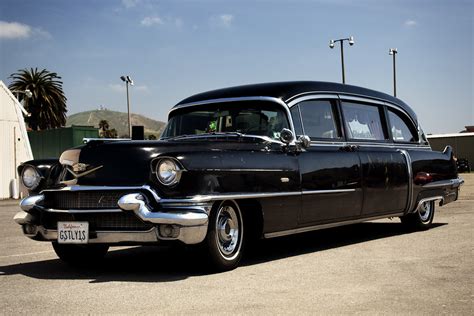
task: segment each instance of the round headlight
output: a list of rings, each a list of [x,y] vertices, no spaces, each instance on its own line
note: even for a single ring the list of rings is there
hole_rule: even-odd
[[[41,176],[35,168],[31,166],[26,166],[23,170],[22,172],[21,179],[24,186],[31,190],[33,190],[38,187],[39,184],[41,180]]]
[[[159,161],[156,167],[156,171],[157,177],[160,183],[167,186],[171,186],[176,184],[179,182],[181,174],[181,170],[175,161],[171,159],[166,158]]]

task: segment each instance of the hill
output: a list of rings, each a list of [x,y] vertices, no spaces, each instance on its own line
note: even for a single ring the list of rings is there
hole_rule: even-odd
[[[111,129],[115,128],[117,130],[119,137],[126,135],[128,135],[128,113],[106,110],[94,110],[92,111],[88,111],[77,113],[67,117],[66,126],[77,125],[98,127],[100,120],[107,120],[109,124],[109,128]],[[161,121],[157,121],[138,114],[132,114],[131,117],[132,125],[143,125],[145,130],[146,137],[151,134],[155,135],[157,137],[160,135],[164,127],[165,123]]]

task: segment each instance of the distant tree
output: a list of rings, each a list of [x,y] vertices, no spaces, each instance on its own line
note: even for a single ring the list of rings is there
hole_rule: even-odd
[[[55,73],[44,69],[40,71],[36,68],[24,69],[10,75],[12,82],[8,87],[14,94],[18,96],[19,101],[24,101],[24,108],[32,115],[24,119],[32,130],[41,130],[57,128],[65,125],[67,108],[66,103],[67,99],[64,94],[62,87],[63,82],[58,79],[62,78]],[[28,89],[32,92],[32,97],[28,98],[24,93],[19,93],[14,91],[20,91],[22,92]]]
[[[150,134],[148,137],[148,140],[156,140],[157,138],[154,134]]]
[[[105,138],[117,138],[118,133],[117,132],[115,128],[109,129],[109,124],[107,120],[102,120],[100,121],[99,122],[99,136]]]
[[[99,135],[102,137],[106,137],[105,135],[107,130],[109,129],[109,124],[107,120],[100,120],[98,126],[99,124]]]
[[[108,130],[107,136],[105,137],[110,138],[116,138],[118,137],[118,133],[116,129],[115,128],[111,128],[113,129]]]

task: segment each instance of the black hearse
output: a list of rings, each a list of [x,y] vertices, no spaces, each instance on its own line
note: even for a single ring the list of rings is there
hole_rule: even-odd
[[[82,146],[65,151],[58,160],[33,160],[22,164],[18,169],[23,184],[29,191],[29,196],[21,201],[21,210],[14,219],[22,228],[25,235],[35,240],[50,241],[59,257],[68,262],[92,261],[104,255],[109,246],[175,242],[205,245],[214,266],[221,271],[237,267],[243,252],[243,241],[251,237],[270,238],[388,217],[400,217],[402,223],[413,229],[426,229],[432,224],[436,202],[442,205],[456,200],[463,180],[458,178],[456,164],[450,146],[442,152],[432,151],[412,109],[400,100],[382,93],[354,86],[322,82],[284,82],[242,86],[206,92],[184,99],[170,110],[168,123],[159,141],[123,141],[93,140]]]

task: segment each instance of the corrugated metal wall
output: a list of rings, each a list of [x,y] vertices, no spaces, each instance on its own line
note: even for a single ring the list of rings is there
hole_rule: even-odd
[[[18,106],[18,102],[1,80],[0,83],[0,199],[8,199],[11,195],[11,190],[10,188],[12,180],[16,178],[16,166],[25,161],[33,159],[32,153],[27,135],[22,113]]]
[[[474,135],[467,135],[459,134],[459,136],[453,136],[441,137],[437,136],[435,137],[431,137],[428,134],[428,139],[433,150],[442,151],[448,145],[452,146],[454,154],[458,158],[463,158],[468,159],[472,166],[474,163]]]

